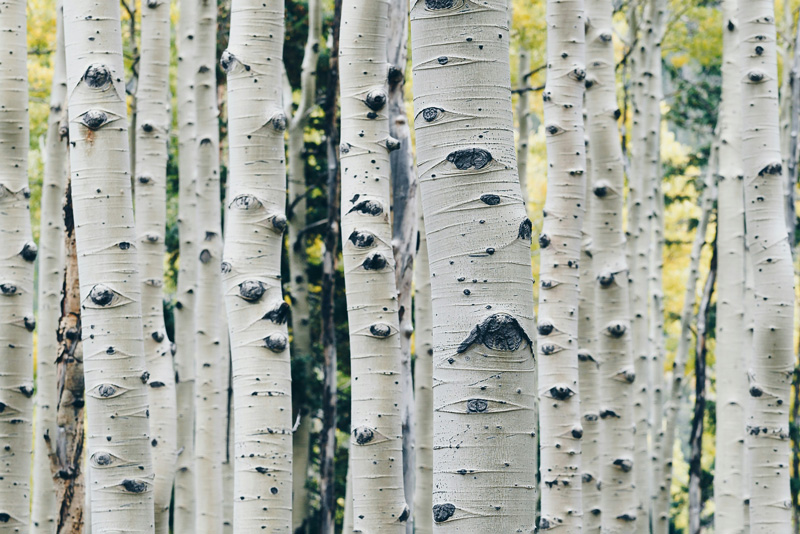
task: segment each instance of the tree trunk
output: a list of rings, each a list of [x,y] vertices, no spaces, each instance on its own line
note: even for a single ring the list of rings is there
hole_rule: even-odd
[[[150,2],[142,5],[140,82],[137,93],[138,123],[136,130],[136,168],[135,193],[137,246],[142,285],[143,334],[147,369],[150,374],[149,390],[151,441],[155,477],[154,488],[156,534],[169,534],[169,512],[177,455],[176,404],[175,375],[171,347],[164,320],[162,292],[166,221],[168,140],[172,117],[169,110],[170,4],[166,2]]]
[[[745,456],[745,398],[743,393],[747,388],[745,353],[746,326],[744,318],[747,303],[745,299],[744,195],[743,191],[741,153],[739,38],[736,0],[725,0],[722,5],[723,38],[722,97],[719,122],[720,136],[720,155],[717,239],[718,254],[722,260],[718,266],[718,277],[716,351],[716,453],[714,478],[715,528],[719,533],[744,534],[745,490],[744,470]]]
[[[344,0],[342,10],[340,60],[341,58],[342,136],[340,151],[342,162],[342,236],[351,351],[352,395],[352,437],[350,450],[352,455],[354,512],[354,527],[356,532],[402,533],[409,514],[403,491],[402,450],[402,410],[403,392],[399,322],[394,260],[391,247],[389,151],[398,147],[397,142],[389,137],[389,110],[387,106],[387,72],[386,55],[389,0],[378,0],[368,3]]]
[[[195,533],[216,534],[222,531],[223,517],[222,465],[225,454],[225,417],[227,373],[223,372],[227,365],[228,352],[223,344],[227,338],[223,322],[219,318],[222,295],[222,280],[220,269],[222,249],[219,168],[219,139],[216,70],[217,14],[217,2],[202,0],[197,5],[197,30],[195,34],[196,102],[196,114],[197,208],[194,232],[198,245],[197,283],[195,307],[195,488]]]
[[[796,241],[796,233],[797,217],[795,208],[798,173],[798,168],[800,125],[800,23],[796,24],[793,48],[793,56],[791,69],[788,73],[790,91],[788,96],[790,100],[789,108],[790,112],[789,131],[787,146],[786,193],[786,212],[787,230],[790,246],[794,248]],[[787,2],[784,8],[789,8],[791,4]],[[788,20],[792,20],[793,14]]]
[[[433,354],[431,296],[431,284],[429,264],[429,257],[420,197],[417,193],[418,243],[414,277],[415,295],[414,303],[416,359],[414,373],[415,399],[415,467],[416,471],[414,501],[414,508],[417,512],[413,517],[414,533],[419,534],[433,534],[433,519],[431,514],[433,487]]]
[[[289,307],[283,298],[280,273],[284,231],[287,224],[285,209],[286,179],[284,137],[287,121],[282,105],[283,35],[283,1],[272,0],[265,5],[259,0],[234,0],[232,4],[230,41],[220,63],[228,76],[228,90],[230,155],[229,190],[223,270],[232,354],[235,425],[235,464],[234,495],[245,497],[234,499],[234,530],[251,533],[265,528],[270,532],[291,532],[292,476],[292,438],[291,373],[287,323]]]
[[[766,0],[739,1],[741,28],[742,85],[743,162],[745,181],[745,211],[748,243],[754,266],[754,291],[756,298],[753,360],[750,366],[749,391],[751,397],[747,428],[751,438],[748,445],[752,479],[750,485],[750,529],[755,534],[770,533],[783,534],[791,531],[789,472],[789,412],[791,378],[794,358],[792,337],[794,309],[793,266],[785,227],[778,112],[776,40],[773,3]]]
[[[535,332],[530,257],[531,224],[526,216],[516,167],[510,82],[508,13],[508,0],[488,0],[461,10],[462,2],[416,0],[411,13],[418,167],[430,257],[434,344],[434,472],[433,517],[439,534],[455,532],[532,532],[535,527],[536,456],[535,367],[531,339]],[[508,499],[508,487],[520,492]]]
[[[296,534],[305,534],[309,510],[309,492],[306,486],[308,477],[309,457],[311,438],[312,417],[307,414],[301,414],[298,429],[294,432],[293,441],[293,477],[292,532]]]
[[[353,524],[353,507],[352,484],[352,472],[350,460],[350,456],[348,456],[348,468],[346,478],[346,491],[343,518],[343,525],[342,534],[352,534],[354,530]]]
[[[529,75],[531,67],[530,62],[530,52],[521,44],[518,51],[519,59],[518,67],[519,89],[517,108],[518,133],[517,154],[517,164],[523,201],[527,207],[528,201],[528,186],[527,182],[530,132],[530,93],[529,89],[530,79]]]
[[[194,399],[195,381],[194,358],[196,346],[195,335],[195,293],[197,289],[197,257],[198,253],[196,223],[197,198],[196,121],[195,83],[196,63],[195,40],[197,7],[195,2],[185,0],[181,2],[178,30],[179,52],[176,96],[178,101],[178,137],[179,207],[178,224],[180,239],[178,283],[175,307],[175,334],[177,350],[175,357],[175,368],[177,399],[177,443],[179,452],[176,465],[173,526],[175,532],[194,532],[195,518],[194,441]]]
[[[64,53],[63,18],[62,0],[57,0],[56,5],[56,46],[50,100],[50,110],[45,149],[45,171],[42,187],[39,253],[38,326],[36,377],[34,454],[33,463],[33,493],[31,519],[31,534],[52,534],[58,525],[57,516],[58,507],[54,492],[55,487],[49,454],[50,442],[56,438],[57,384],[56,359],[59,351],[58,328],[64,272],[64,226],[62,209],[67,171],[67,143],[61,133],[61,122],[65,115],[66,97],[66,58]]]
[[[92,529],[97,532],[154,532],[153,488],[154,481],[150,437],[144,349],[142,338],[141,290],[131,195],[119,6],[116,2],[101,3],[85,0],[65,2],[65,33],[69,102],[71,171],[83,324],[84,370],[87,396],[89,461],[91,469]]]
[[[542,507],[539,529],[546,530],[557,527],[568,533],[581,533],[581,441],[583,434],[578,393],[578,316],[575,312],[579,305],[579,268],[583,220],[585,211],[585,133],[582,113],[585,75],[585,17],[583,0],[548,0],[547,5],[547,80],[543,98],[548,166],[547,194],[542,232],[539,237],[541,261],[538,330],[538,346],[541,354],[538,369],[540,416]]]
[[[228,375],[229,383],[227,394],[226,454],[223,464],[223,489],[224,493],[223,506],[223,534],[234,534],[234,480],[235,476],[234,455],[235,442],[234,435],[235,422],[233,401],[232,377],[229,371]]]

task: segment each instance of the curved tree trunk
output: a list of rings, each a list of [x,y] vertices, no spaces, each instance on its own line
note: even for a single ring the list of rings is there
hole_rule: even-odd
[[[111,532],[152,533],[154,529],[153,477],[146,383],[148,379],[142,339],[141,292],[131,194],[119,7],[119,3],[70,0],[64,7],[69,106],[72,191],[81,293],[85,382],[93,532]]]
[[[389,0],[377,0],[367,3],[354,0],[344,0],[342,7],[340,58],[342,109],[342,141],[340,149],[342,165],[342,222],[343,252],[351,347],[352,393],[352,436],[351,445],[355,532],[404,534],[409,513],[403,491],[402,448],[402,402],[403,396],[399,323],[394,260],[391,247],[389,149],[398,148],[396,141],[389,138],[389,110],[387,106],[387,73],[386,54]]]
[[[794,356],[792,338],[794,309],[793,266],[785,227],[779,127],[776,37],[773,2],[765,0],[739,1],[741,72],[742,85],[743,163],[745,182],[745,212],[748,244],[754,265],[754,292],[756,296],[753,355],[749,378],[750,406],[747,419],[749,461],[751,466],[750,529],[753,534],[784,534],[791,531],[789,472],[789,411],[791,380]]]
[[[228,76],[230,160],[227,220],[223,272],[231,343],[235,431],[234,460],[235,464],[234,495],[242,497],[234,499],[234,531],[255,532],[261,528],[273,533],[292,531],[292,429],[291,376],[287,320],[289,307],[283,298],[280,273],[284,231],[287,224],[285,210],[286,179],[284,138],[287,122],[282,106],[283,35],[283,1],[234,0],[232,4],[230,42],[220,61]]]
[[[45,171],[42,187],[39,253],[38,324],[36,376],[34,456],[33,463],[33,493],[31,517],[31,534],[52,534],[58,526],[58,509],[54,491],[55,487],[49,454],[51,450],[51,443],[56,439],[57,381],[56,359],[59,351],[58,328],[65,268],[63,205],[67,171],[67,144],[61,132],[61,122],[65,115],[66,97],[66,59],[64,51],[63,18],[63,1],[57,0],[56,5],[56,46],[50,100],[50,110],[45,149]]]
[[[225,458],[227,389],[228,385],[228,364],[227,335],[224,321],[220,320],[222,301],[222,277],[220,271],[222,251],[219,163],[219,143],[217,83],[216,79],[217,3],[210,0],[200,0],[197,4],[197,29],[195,33],[195,66],[196,131],[195,156],[197,164],[197,207],[194,231],[197,244],[197,285],[195,293],[195,458],[195,532],[202,534],[219,534],[223,525],[223,489],[222,464]]]
[[[535,527],[536,456],[535,367],[531,339],[534,323],[530,254],[531,224],[525,213],[516,167],[510,82],[508,0],[488,0],[478,4],[433,0],[414,0],[411,15],[418,168],[430,257],[434,344],[434,489],[432,510],[437,532],[531,532]]]

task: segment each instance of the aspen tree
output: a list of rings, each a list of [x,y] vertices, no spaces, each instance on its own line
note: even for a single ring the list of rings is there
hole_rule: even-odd
[[[64,3],[69,110],[71,181],[80,283],[87,420],[88,462],[91,473],[92,530],[96,532],[154,532],[153,486],[154,482],[148,417],[149,411],[146,384],[150,376],[145,370],[144,346],[142,341],[141,292],[131,194],[119,3],[76,0]]]
[[[234,530],[233,526],[234,518],[234,482],[235,474],[233,454],[234,452],[234,433],[235,419],[233,409],[233,398],[232,385],[229,381],[229,387],[227,393],[226,453],[223,463],[223,534],[233,534]]]
[[[285,211],[286,171],[284,141],[287,119],[282,107],[282,88],[284,17],[282,0],[234,0],[232,4],[230,42],[220,62],[228,77],[230,164],[223,276],[231,345],[235,426],[234,527],[236,531],[249,532],[265,529],[270,532],[292,532],[292,426],[291,377],[287,320],[290,306],[283,299],[280,273],[283,236],[287,223]]]
[[[56,358],[58,354],[58,328],[64,272],[64,224],[62,208],[67,172],[67,144],[61,133],[62,121],[66,104],[66,59],[64,51],[63,20],[63,1],[57,0],[55,9],[56,27],[56,42],[45,153],[45,167],[42,187],[39,253],[38,328],[36,376],[34,456],[33,465],[33,493],[31,517],[31,533],[36,534],[49,534],[55,531],[57,524],[57,508],[49,454],[51,441],[56,439],[57,381]]]
[[[34,264],[38,249],[32,239],[29,206],[30,190],[28,186],[27,167],[29,148],[26,19],[26,3],[19,0],[2,0],[0,4],[0,45],[4,58],[0,66],[0,182],[0,241],[4,245],[0,259],[0,344],[3,348],[0,372],[0,439],[5,447],[0,464],[0,532],[15,532],[28,529],[30,518],[29,509],[33,419],[33,390]]]
[[[345,501],[343,515],[343,525],[342,534],[350,534],[354,532],[353,507],[352,482],[352,456],[348,455],[348,466],[346,478],[346,486]]]
[[[741,101],[738,14],[736,0],[724,0],[722,4],[723,39],[722,88],[719,123],[720,135],[720,160],[717,217],[717,243],[719,258],[717,281],[718,289],[716,327],[716,454],[714,480],[715,513],[714,518],[715,530],[722,533],[744,534],[745,502],[744,478],[745,448],[745,398],[741,393],[747,389],[745,351],[745,252],[744,199],[741,154]]]
[[[528,199],[528,187],[527,183],[528,163],[530,147],[529,143],[531,126],[530,113],[530,96],[528,84],[530,83],[530,52],[521,44],[518,53],[518,64],[519,92],[517,106],[517,118],[518,124],[517,133],[518,137],[517,148],[517,163],[523,200],[527,207]]]
[[[369,3],[345,0],[342,9],[339,61],[340,65],[342,129],[340,153],[342,169],[342,242],[350,335],[352,376],[351,447],[355,531],[366,533],[403,533],[409,514],[403,491],[402,430],[401,406],[402,396],[399,327],[393,253],[391,247],[389,150],[398,148],[397,141],[389,137],[386,52],[389,0],[377,0]]]
[[[635,493],[634,431],[633,402],[635,376],[631,354],[630,318],[628,288],[628,271],[622,222],[624,177],[621,147],[618,136],[616,119],[619,115],[616,99],[612,34],[612,6],[609,0],[589,0],[586,5],[589,24],[587,31],[587,83],[586,102],[592,166],[593,220],[591,224],[596,307],[595,328],[597,335],[596,358],[600,366],[599,387],[599,415],[601,419],[601,439],[600,477],[604,489],[601,493],[602,531],[610,533],[627,533],[636,531],[636,521],[646,521],[646,517],[637,517],[637,497]]]
[[[308,519],[310,503],[310,496],[306,485],[308,477],[312,427],[313,421],[310,415],[301,415],[297,429],[293,435],[293,463],[292,480],[293,490],[292,513],[292,532],[305,532],[303,529]]]
[[[221,532],[223,520],[222,464],[225,458],[227,389],[228,383],[228,363],[227,334],[224,321],[220,318],[222,302],[222,276],[220,270],[222,251],[219,166],[219,141],[216,68],[217,3],[210,0],[201,0],[197,3],[194,59],[195,77],[196,127],[195,155],[197,168],[197,205],[194,231],[196,240],[197,276],[195,296],[195,451],[195,532],[213,534]]]
[[[195,78],[196,71],[195,54],[195,42],[197,4],[191,0],[181,0],[178,30],[178,43],[177,88],[179,200],[178,224],[180,241],[177,298],[175,305],[175,337],[176,344],[175,367],[177,406],[177,438],[178,452],[174,489],[174,532],[194,532],[195,516],[194,444],[195,334],[194,319],[198,253],[196,223],[197,197],[196,125]]]
[[[747,240],[752,257],[755,300],[753,354],[749,375],[750,404],[747,415],[748,457],[751,471],[750,492],[750,529],[753,534],[783,534],[791,531],[789,471],[789,424],[788,415],[793,362],[792,334],[794,309],[793,266],[785,226],[779,131],[776,36],[773,2],[765,0],[739,1],[742,96],[742,155],[743,159]]]
[[[168,141],[171,118],[169,106],[170,3],[163,0],[151,0],[142,4],[141,49],[137,103],[135,186],[136,226],[139,267],[142,279],[143,334],[147,369],[150,375],[149,386],[151,442],[155,474],[154,499],[156,530],[157,534],[169,534],[169,512],[177,453],[177,431],[175,377],[170,340],[167,335],[163,311],[163,273],[166,221]]]
[[[516,169],[510,82],[508,0],[417,0],[412,3],[411,20],[418,169],[429,249],[433,314],[434,432],[433,517],[437,532],[531,532],[535,529],[536,475],[536,369],[531,340],[534,324],[530,254],[531,223],[526,216]]]
[[[416,512],[413,517],[415,534],[433,534],[433,517],[428,511],[432,508],[433,480],[433,348],[432,330],[431,287],[427,241],[420,197],[418,192],[418,243],[414,274],[415,300],[415,345],[416,353],[414,381],[415,391],[415,451],[416,455],[415,464],[416,474],[415,481],[414,508]]]
[[[585,79],[585,18],[583,0],[548,0],[547,5],[547,79],[543,97],[548,160],[548,183],[542,232],[539,237],[541,261],[538,329],[540,356],[538,370],[540,418],[542,509],[538,527],[542,530],[559,527],[568,532],[581,532],[581,439],[583,434],[578,393],[578,316],[575,312],[579,304],[579,266],[582,236],[581,231],[585,209],[585,137],[582,111]]]

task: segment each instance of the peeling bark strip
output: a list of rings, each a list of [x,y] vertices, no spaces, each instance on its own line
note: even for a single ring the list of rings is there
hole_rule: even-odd
[[[228,194],[233,199],[226,217],[224,259],[229,266],[224,275],[224,291],[231,345],[233,388],[233,409],[235,414],[233,512],[235,532],[292,533],[292,408],[290,359],[287,323],[280,320],[281,310],[288,307],[283,298],[280,273],[284,234],[273,230],[273,221],[286,220],[285,209],[286,174],[283,131],[280,127],[285,121],[282,111],[284,9],[282,0],[233,0],[231,8],[231,30],[228,48],[223,57],[233,58],[227,66],[230,155]],[[263,345],[252,340],[264,338]]]
[[[434,418],[432,515],[438,532],[532,532],[535,527],[536,450],[535,415],[535,365],[529,335],[534,331],[529,232],[517,174],[511,103],[507,1],[414,0],[411,17],[418,167],[430,256],[433,310],[436,321],[433,325]],[[448,116],[468,118],[468,122],[445,120]],[[507,488],[514,488],[514,499],[508,499]],[[464,470],[473,471],[469,477],[458,474]]]
[[[342,143],[352,148],[341,152],[342,178],[342,236],[350,236],[356,229],[376,235],[374,246],[370,248],[357,247],[351,240],[342,239],[351,345],[352,393],[352,437],[351,448],[353,476],[354,526],[356,531],[402,534],[406,531],[405,521],[400,519],[406,509],[403,477],[401,404],[402,400],[400,335],[394,261],[391,246],[392,227],[387,215],[390,200],[389,151],[382,145],[389,135],[389,117],[385,109],[388,68],[386,57],[389,0],[360,1],[345,0],[342,5],[340,64]],[[388,325],[393,335],[386,336],[364,335],[376,323]],[[352,210],[346,199],[357,199]]]
[[[0,403],[4,408],[0,413],[0,436],[5,448],[0,466],[0,521],[7,532],[27,530],[30,520],[30,456],[32,452],[33,401],[24,389],[33,390],[33,333],[24,325],[24,317],[33,317],[34,289],[34,260],[26,251],[32,242],[29,203],[30,194],[27,173],[29,147],[26,20],[26,3],[20,0],[2,0],[0,5],[0,48],[4,51],[0,72],[0,204],[0,241],[6,251],[0,259],[0,341],[3,353],[0,363]]]
[[[64,7],[70,128],[72,191],[80,283],[83,331],[92,333],[83,337],[87,413],[87,438],[90,455],[103,453],[126,460],[105,466],[90,465],[93,532],[154,532],[153,475],[148,414],[148,392],[141,379],[145,366],[144,348],[142,343],[141,290],[136,247],[118,247],[119,243],[136,243],[132,206],[125,96],[119,6],[118,2],[66,1]],[[99,108],[112,120],[94,131],[81,119]],[[111,81],[96,87],[86,79],[86,72],[109,71]],[[125,480],[138,481],[145,485],[141,492],[129,492],[124,485]],[[118,390],[115,395],[104,397],[97,393],[106,383]]]
[[[742,83],[742,152],[743,158],[747,241],[754,267],[754,292],[757,296],[754,315],[754,340],[750,379],[751,392],[747,423],[751,436],[748,442],[748,455],[750,466],[750,531],[754,534],[785,534],[791,531],[791,500],[789,480],[789,411],[793,356],[792,337],[794,305],[792,258],[784,221],[783,185],[779,174],[761,171],[781,161],[779,132],[776,34],[773,3],[766,0],[739,0],[741,76]],[[759,397],[752,394],[753,386],[763,392]]]

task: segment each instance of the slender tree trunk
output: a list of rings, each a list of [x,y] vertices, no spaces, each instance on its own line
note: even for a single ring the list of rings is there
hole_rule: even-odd
[[[479,8],[461,9],[462,2],[419,0],[413,3],[411,17],[418,167],[430,258],[434,345],[434,433],[433,516],[436,532],[531,532],[535,529],[536,475],[537,463],[535,365],[532,347],[534,320],[530,256],[531,224],[525,212],[516,166],[510,81],[508,13],[508,0],[486,0]],[[508,488],[515,488],[511,498]]]
[[[119,7],[117,3],[76,0],[65,3],[65,32],[69,102],[71,175],[81,293],[85,379],[87,396],[89,461],[92,484],[91,489],[93,530],[97,532],[154,532],[153,487],[154,481],[150,437],[144,349],[142,338],[141,289],[131,195]]]
[[[528,185],[527,181],[530,131],[530,92],[528,88],[530,81],[530,53],[521,42],[518,52],[518,62],[519,94],[517,104],[518,137],[517,146],[517,164],[523,201],[527,207],[528,201]]]
[[[305,534],[307,521],[309,513],[309,492],[306,486],[308,477],[309,457],[311,438],[312,417],[307,414],[301,414],[299,425],[293,436],[293,477],[292,532],[296,534]]]
[[[722,7],[723,38],[722,97],[719,122],[720,136],[720,155],[717,239],[718,254],[722,260],[718,266],[718,278],[716,350],[716,454],[714,479],[715,517],[715,530],[720,533],[744,534],[745,494],[744,466],[745,462],[745,397],[742,393],[747,389],[745,355],[746,326],[744,316],[747,305],[745,287],[744,199],[741,156],[740,77],[739,32],[736,0],[724,0]]]
[[[33,331],[35,327],[34,309],[34,264],[38,249],[32,238],[29,205],[30,192],[27,173],[29,139],[28,108],[26,18],[26,3],[19,0],[2,0],[0,4],[0,47],[4,52],[4,60],[0,67],[0,224],[0,238],[4,251],[0,264],[0,346],[4,347],[0,368],[0,435],[4,445],[3,460],[0,464],[0,533],[28,530],[30,521],[30,489],[33,419]]]
[[[750,529],[755,534],[770,533],[783,534],[791,531],[789,472],[788,408],[794,355],[792,339],[794,309],[793,266],[785,227],[778,112],[776,40],[773,3],[765,0],[739,1],[739,17],[741,22],[742,86],[743,161],[745,180],[745,211],[748,243],[754,264],[754,291],[756,299],[753,357],[750,367],[749,381],[750,405],[747,427],[750,438],[748,445],[752,479],[750,485]]]
[[[701,489],[703,433],[704,429],[704,419],[706,407],[707,333],[711,304],[717,273],[717,252],[715,239],[714,249],[697,316],[697,333],[695,349],[695,401],[690,436],[689,485],[689,534],[700,534],[703,505]]]
[[[540,418],[542,509],[538,527],[543,531],[557,527],[566,532],[580,533],[582,528],[581,463],[581,440],[583,436],[578,392],[578,316],[575,312],[579,305],[579,268],[583,218],[585,211],[585,134],[582,114],[585,76],[585,17],[583,0],[548,0],[547,5],[547,80],[544,95],[544,113],[548,160],[548,182],[543,228],[539,238],[541,261],[538,329],[540,356],[538,371]]]
[[[343,525],[342,534],[352,534],[354,530],[353,509],[352,480],[352,472],[350,460],[350,456],[348,456],[348,468],[346,478],[346,491],[343,518]]]
[[[64,53],[63,10],[62,0],[57,0],[56,5],[56,44],[50,100],[50,110],[45,149],[45,171],[42,187],[41,208],[38,303],[38,339],[36,371],[35,424],[33,471],[33,493],[31,519],[31,534],[52,534],[58,526],[57,515],[58,509],[54,491],[55,485],[51,471],[50,444],[57,437],[56,426],[57,399],[56,395],[57,381],[56,359],[59,351],[58,332],[62,288],[64,281],[64,223],[62,210],[67,171],[67,144],[61,132],[61,122],[65,115],[66,97],[66,58]]]
[[[792,438],[792,471],[796,479],[800,470],[800,436],[798,436],[797,421],[800,420],[800,367],[795,367],[794,371],[792,388],[793,388],[792,410],[791,419],[794,423],[794,432]],[[793,533],[797,534],[800,530],[800,494],[796,484],[792,484]]]
[[[433,480],[433,353],[431,293],[431,285],[428,248],[420,197],[417,193],[418,243],[414,277],[415,295],[414,303],[416,359],[414,373],[415,399],[415,466],[416,474],[415,481],[414,508],[417,512],[413,517],[414,533],[419,534],[433,534],[433,517],[428,511],[432,508]]]
[[[339,128],[337,120],[337,109],[339,81],[338,65],[339,47],[339,34],[342,6],[342,0],[335,0],[327,90],[325,101],[325,125],[327,168],[327,222],[324,243],[323,267],[320,312],[322,321],[321,338],[323,349],[323,392],[322,399],[323,421],[320,440],[320,510],[321,519],[320,534],[333,534],[336,505],[334,460],[336,445],[337,354],[334,310],[335,298],[335,282],[340,231],[340,169],[338,157],[339,141]]]
[[[219,319],[222,293],[222,280],[220,269],[222,249],[219,167],[219,139],[216,72],[217,4],[209,0],[201,0],[197,5],[197,30],[195,34],[196,110],[197,211],[194,230],[198,244],[197,284],[195,308],[195,383],[195,529],[197,533],[218,534],[222,529],[223,518],[222,465],[225,453],[225,416],[227,375],[224,371],[227,366],[228,353],[223,344],[227,337],[223,321]]]
[[[227,394],[226,454],[223,464],[223,489],[224,493],[223,508],[223,534],[234,534],[234,487],[235,469],[233,456],[235,447],[234,431],[235,427],[235,415],[233,403],[232,377],[229,371],[229,384]]]
[[[786,220],[790,246],[794,248],[796,240],[796,229],[797,223],[795,206],[798,175],[798,164],[800,136],[800,23],[796,23],[792,64],[789,72],[790,100],[790,112],[786,177]],[[784,6],[789,7],[791,3],[787,2]]]

